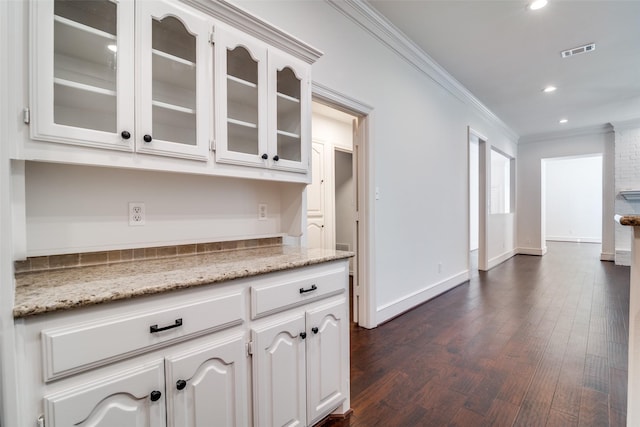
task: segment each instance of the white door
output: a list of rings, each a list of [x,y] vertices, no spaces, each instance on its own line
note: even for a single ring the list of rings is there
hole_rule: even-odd
[[[307,314],[307,328],[310,332],[307,342],[307,358],[308,424],[312,425],[331,412],[345,400],[348,393],[349,370],[348,341],[348,324],[347,301],[343,299],[330,305],[311,310]]]
[[[207,160],[209,151],[209,102],[211,91],[211,68],[212,54],[208,39],[213,25],[206,16],[178,4],[158,1],[141,1],[136,3],[137,23],[137,54],[136,106],[137,122],[135,143],[137,152]]]
[[[312,182],[307,187],[307,243],[309,247],[318,248],[324,248],[326,243],[325,234],[325,189],[326,185],[325,180],[324,153],[324,144],[317,142],[313,142],[311,151],[312,175]]]
[[[261,427],[300,426],[306,425],[306,381],[305,362],[306,358],[305,341],[307,337],[304,313],[297,316],[284,318],[281,322],[252,330],[253,353],[254,424]]]
[[[166,358],[167,398],[167,418],[169,427],[188,427],[211,426],[241,427],[248,425],[248,402],[245,341],[241,334],[231,339],[193,348],[186,352]]]
[[[163,359],[158,361],[114,376],[100,379],[94,382],[45,397],[45,422],[48,427],[67,427],[72,426],[89,427],[160,427],[165,426],[165,404]]]

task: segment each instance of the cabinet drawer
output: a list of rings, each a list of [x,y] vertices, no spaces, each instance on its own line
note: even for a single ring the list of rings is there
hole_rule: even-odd
[[[132,313],[102,319],[87,323],[78,323],[68,326],[44,330],[41,335],[44,363],[44,380],[49,381],[171,344],[180,341],[202,335],[242,323],[244,315],[243,292],[239,290],[235,292],[170,306],[156,310]]]
[[[295,275],[291,275],[276,283],[259,283],[251,286],[251,301],[252,319],[258,318],[319,299],[339,294],[346,290],[348,277],[346,267],[347,263],[338,263],[328,268],[304,270]]]

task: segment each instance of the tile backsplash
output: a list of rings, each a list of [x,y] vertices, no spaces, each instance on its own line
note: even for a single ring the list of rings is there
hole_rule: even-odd
[[[200,254],[205,253],[274,246],[282,245],[282,237],[264,238],[204,243],[118,250],[57,255],[32,257],[14,262],[15,273],[95,265],[107,264],[137,260],[151,259]]]

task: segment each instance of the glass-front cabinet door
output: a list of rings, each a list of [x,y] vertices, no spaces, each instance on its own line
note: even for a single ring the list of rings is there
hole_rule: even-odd
[[[159,1],[138,1],[136,8],[139,52],[136,56],[138,71],[136,99],[136,111],[138,118],[136,133],[136,150],[139,152],[207,160],[209,148],[208,133],[209,101],[212,93],[210,83],[212,78],[211,59],[213,50],[209,43],[212,24],[204,15],[197,14],[179,4]]]
[[[33,138],[75,144],[125,150],[133,150],[134,116],[133,112],[134,88],[134,46],[131,42],[134,32],[134,3],[130,1],[90,0],[44,0],[32,2],[32,51],[31,130]]]
[[[280,54],[273,49],[269,54],[269,80],[271,88],[269,102],[270,120],[269,143],[272,152],[273,168],[302,172],[306,172],[308,168],[308,152],[310,141],[310,127],[309,118],[311,114],[310,105],[310,90],[309,83],[310,67],[306,64]]]
[[[217,101],[216,120],[216,161],[252,166],[268,166],[270,157],[267,145],[267,48],[259,43],[240,34],[227,30],[216,32],[217,49],[216,54],[216,97]]]

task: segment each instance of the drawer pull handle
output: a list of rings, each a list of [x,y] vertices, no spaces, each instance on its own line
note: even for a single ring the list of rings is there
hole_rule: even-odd
[[[306,289],[302,288],[299,289],[300,294],[302,294],[313,291],[317,290],[317,287],[314,283],[310,288]]]
[[[162,327],[158,327],[158,324],[150,326],[150,333],[154,333],[163,331],[181,326],[182,326],[183,323],[182,318],[178,318],[180,319],[176,319],[174,324],[168,326]]]
[[[313,333],[316,334],[319,332],[319,328],[317,327],[313,327],[312,330]]]
[[[307,332],[301,332],[299,335],[303,340],[306,339],[307,334],[305,333]]]
[[[150,393],[150,400],[154,402],[159,400],[161,398],[162,394],[160,391],[155,390]]]
[[[176,386],[177,390],[182,390],[186,387],[187,383],[185,380],[184,380],[181,379],[176,382]]]

